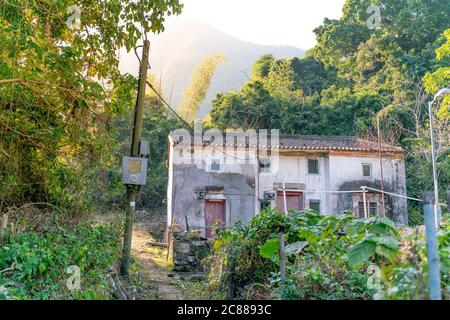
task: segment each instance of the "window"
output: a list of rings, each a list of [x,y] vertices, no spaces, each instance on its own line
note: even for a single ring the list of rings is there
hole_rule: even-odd
[[[315,159],[308,159],[308,173],[311,174],[319,174],[319,160]]]
[[[220,161],[216,159],[213,159],[211,162],[211,171],[220,171],[221,168]]]
[[[271,166],[271,162],[269,158],[263,158],[259,159],[259,171],[263,173],[270,173]]]
[[[315,211],[320,213],[320,200],[309,200],[309,205],[310,209],[314,210]]]
[[[378,214],[378,210],[377,203],[375,202],[370,202],[368,208],[369,216],[376,216]]]
[[[364,202],[358,202],[358,217],[362,219],[366,218],[365,217],[364,206]]]
[[[378,207],[376,202],[371,202],[367,203],[367,208],[369,216],[376,216],[378,213]],[[364,202],[358,202],[358,208],[359,218],[365,218],[364,213]]]
[[[363,176],[366,177],[371,177],[372,175],[372,165],[370,164],[362,164],[362,168]]]
[[[286,205],[288,210],[300,211],[304,209],[303,202],[303,194],[299,192],[291,191],[286,191]],[[281,212],[285,212],[284,199],[284,194],[282,191],[278,191],[277,194],[277,209]]]

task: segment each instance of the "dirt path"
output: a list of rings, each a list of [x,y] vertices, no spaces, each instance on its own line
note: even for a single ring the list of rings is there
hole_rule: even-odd
[[[148,242],[155,242],[154,237],[146,230],[139,226],[135,226],[133,231],[132,250],[132,255],[135,266],[140,275],[140,288],[137,294],[137,299],[142,300],[156,299],[173,300],[185,300],[183,287],[179,279],[173,276],[170,261],[166,260],[167,254],[167,249],[165,248],[150,246]]]

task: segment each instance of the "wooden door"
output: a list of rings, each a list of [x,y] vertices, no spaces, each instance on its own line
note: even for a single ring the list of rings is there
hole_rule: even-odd
[[[225,200],[206,200],[205,207],[205,238],[212,238],[212,226],[216,225],[217,220],[222,222],[218,226],[225,226]]]
[[[286,197],[287,209],[290,210],[294,210],[299,211],[303,210],[303,202],[302,193],[298,192],[287,191],[286,193]],[[277,193],[277,210],[283,213],[285,212],[283,194],[282,190]]]

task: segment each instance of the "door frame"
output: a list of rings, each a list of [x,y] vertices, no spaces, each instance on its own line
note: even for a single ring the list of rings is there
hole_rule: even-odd
[[[204,229],[204,237],[207,238],[207,231],[208,227],[207,222],[207,206],[208,202],[213,203],[222,203],[223,205],[223,226],[226,227],[228,226],[227,221],[228,223],[227,214],[228,216],[227,203],[226,199],[207,199],[209,198],[205,199],[204,224],[205,228]]]
[[[290,191],[285,191],[287,197],[288,196],[296,196],[300,197],[300,202],[299,200],[300,206],[300,211],[304,210],[305,206],[305,202],[304,192],[300,191],[296,191],[288,190]],[[278,206],[278,197],[281,197],[282,200],[283,196],[283,191],[277,191],[276,196],[276,209]]]

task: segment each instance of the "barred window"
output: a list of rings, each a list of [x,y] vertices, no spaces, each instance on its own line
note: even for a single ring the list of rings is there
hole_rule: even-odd
[[[315,159],[308,159],[308,173],[311,174],[319,174],[319,160]]]

